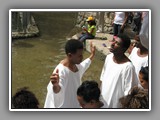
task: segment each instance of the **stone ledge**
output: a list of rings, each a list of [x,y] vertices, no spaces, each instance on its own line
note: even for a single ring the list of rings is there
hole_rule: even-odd
[[[12,30],[12,38],[14,39],[21,38],[25,38],[39,36],[39,30],[37,26],[33,17],[31,17],[31,19],[32,25],[29,25],[26,31],[27,32],[13,32]]]

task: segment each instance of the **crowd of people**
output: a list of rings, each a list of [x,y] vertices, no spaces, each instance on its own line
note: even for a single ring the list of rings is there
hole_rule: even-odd
[[[130,108],[128,109],[134,108],[149,109],[149,84],[148,49],[148,44],[149,40],[147,31],[143,30],[146,26],[145,17],[143,17],[141,29],[139,30],[139,34],[135,36],[135,42],[131,46],[131,41],[128,35],[124,34],[123,31],[128,16],[128,12],[115,12],[115,16],[113,21],[114,35],[113,40],[110,41],[111,43],[109,50],[110,52],[106,57],[102,71],[100,77],[100,85],[94,80],[86,80],[81,83],[81,80],[85,72],[90,66],[95,55],[95,47],[90,42],[90,55],[87,59],[83,60],[83,54],[84,46],[83,42],[87,39],[94,39],[96,32],[95,21],[92,17],[88,17],[87,21],[88,23],[88,28],[83,28],[84,32],[78,40],[72,39],[67,41],[65,46],[65,50],[66,56],[55,68],[50,78],[49,83],[47,87],[47,92],[46,99],[44,104],[44,108]],[[12,98],[14,108],[38,108],[38,101],[32,93],[26,93],[26,89],[18,91]],[[130,47],[130,53],[129,57],[124,54]],[[36,105],[32,106],[31,100]],[[22,93],[25,93],[24,98]],[[31,97],[32,99],[27,99]]]

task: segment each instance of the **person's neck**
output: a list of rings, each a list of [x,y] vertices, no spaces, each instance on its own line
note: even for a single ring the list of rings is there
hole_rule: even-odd
[[[62,64],[71,70],[71,71],[76,72],[78,71],[78,69],[75,64],[71,62],[68,58],[66,58],[64,59]]]
[[[139,56],[144,56],[148,55],[148,49],[144,48],[146,47],[143,47],[139,48],[137,53],[138,53]]]
[[[113,60],[115,63],[120,64],[130,61],[124,53],[112,53],[114,54],[113,59]]]

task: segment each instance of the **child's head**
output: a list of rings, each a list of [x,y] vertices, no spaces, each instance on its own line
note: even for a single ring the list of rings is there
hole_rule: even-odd
[[[84,81],[79,87],[77,90],[77,96],[78,102],[79,102],[81,107],[84,108],[94,108],[96,103],[99,102],[100,94],[100,90],[98,86],[98,83],[94,81]]]
[[[145,89],[148,89],[149,88],[148,75],[148,66],[146,67],[141,67],[141,69],[139,73],[139,78],[141,86]]]
[[[132,88],[127,96],[121,97],[119,100],[122,108],[138,109],[148,109],[149,107],[149,101],[148,90],[143,89],[138,87],[139,86],[136,86]]]
[[[21,109],[29,109],[38,108],[39,103],[36,97],[31,91],[27,90],[29,88],[25,87],[20,89],[16,92],[16,93],[12,98],[12,103],[14,108]]]

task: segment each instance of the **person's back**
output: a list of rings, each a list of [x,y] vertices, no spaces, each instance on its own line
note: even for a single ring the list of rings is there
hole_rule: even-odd
[[[13,108],[20,109],[34,109],[38,108],[39,103],[36,97],[31,91],[27,90],[29,88],[25,87],[20,89],[19,89],[12,98],[12,102]]]

